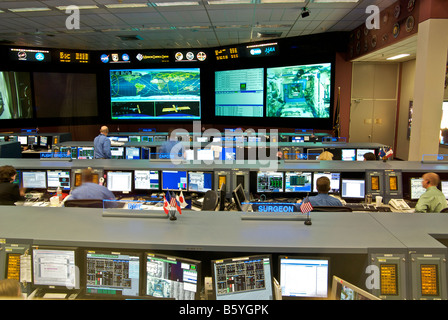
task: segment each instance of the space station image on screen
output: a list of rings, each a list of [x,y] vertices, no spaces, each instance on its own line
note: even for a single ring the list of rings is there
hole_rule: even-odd
[[[323,63],[321,64],[316,64],[269,68],[267,70],[266,117],[272,117],[309,118],[330,118],[331,78],[331,63]]]
[[[110,78],[111,114],[113,119],[200,119],[200,72],[199,68],[174,68],[170,69],[144,69],[122,70],[110,70]]]

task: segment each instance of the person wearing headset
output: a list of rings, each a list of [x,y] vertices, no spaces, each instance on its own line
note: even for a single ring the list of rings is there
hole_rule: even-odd
[[[415,212],[429,212],[433,213],[435,212],[439,212],[443,209],[448,207],[446,198],[444,194],[437,187],[440,181],[438,174],[431,172],[423,174],[422,179],[422,185],[426,190],[419,199],[415,207]]]

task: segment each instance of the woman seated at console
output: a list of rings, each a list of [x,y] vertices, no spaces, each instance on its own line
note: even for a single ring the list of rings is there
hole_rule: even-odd
[[[5,165],[0,167],[0,205],[12,205],[16,202],[24,199],[24,189],[19,188],[19,184],[13,182],[15,181],[17,173],[14,167],[9,165]]]

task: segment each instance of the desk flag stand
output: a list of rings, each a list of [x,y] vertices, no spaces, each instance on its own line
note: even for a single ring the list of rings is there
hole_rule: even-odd
[[[312,225],[312,223],[310,217],[310,211],[314,210],[309,200],[308,194],[307,196],[303,201],[300,206],[300,209],[302,213],[306,213],[307,217],[304,223],[306,225]]]

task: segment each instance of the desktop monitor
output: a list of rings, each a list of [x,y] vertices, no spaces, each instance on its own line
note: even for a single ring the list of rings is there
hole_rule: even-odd
[[[312,176],[311,172],[285,172],[285,192],[311,192],[312,188]]]
[[[24,146],[28,145],[28,137],[26,136],[20,136],[16,137],[18,138],[18,143],[19,141],[21,145],[26,145]]]
[[[142,137],[138,135],[134,136],[129,136],[129,142],[141,142]]]
[[[132,171],[108,171],[107,174],[107,187],[110,191],[115,192],[120,192],[127,193],[132,191]]]
[[[80,172],[75,172],[74,177],[74,187],[79,187],[82,183],[82,173]],[[93,174],[92,172],[92,183],[99,184],[99,174],[98,172],[94,172]]]
[[[33,146],[37,146],[39,142],[39,137],[37,136],[28,136],[27,139],[27,144]]]
[[[328,297],[329,273],[329,258],[299,257],[279,256],[280,272],[280,283],[282,295],[285,299],[304,298],[319,298],[323,299]]]
[[[443,194],[444,194],[446,199],[448,199],[448,181],[443,181],[442,179],[441,184],[441,190]]]
[[[128,159],[140,159],[140,148],[138,147],[126,147],[125,151],[126,153],[125,158]]]
[[[32,251],[32,256],[33,284],[37,287],[50,289],[80,289],[79,268],[79,262],[77,248],[47,247],[35,246]]]
[[[209,190],[212,190],[213,184],[213,172],[188,172],[188,191],[201,192],[205,192]]]
[[[239,211],[247,211],[250,206],[250,204],[245,195],[243,187],[241,184],[237,184],[239,185],[232,191],[232,195],[237,209]]]
[[[102,250],[86,250],[84,254],[85,262],[85,292],[87,296],[107,297],[134,296],[140,296],[140,284],[141,272],[140,268],[141,260],[141,254],[137,253],[120,250],[100,249]]]
[[[355,161],[356,159],[356,150],[354,149],[342,149],[342,160],[345,161]]]
[[[422,185],[423,178],[410,178],[410,194],[411,200],[418,200],[421,196],[426,190]]]
[[[283,172],[267,171],[257,171],[257,192],[284,192],[284,179]]]
[[[375,156],[375,149],[357,149],[356,156],[356,160],[359,161],[364,161],[364,154],[369,153],[373,153]]]
[[[211,149],[198,149],[197,152],[197,160],[208,161],[213,161],[214,159],[214,151]]]
[[[221,153],[221,160],[236,160],[236,149],[235,147],[231,148],[233,147],[227,148],[229,147],[223,147]]]
[[[162,174],[162,190],[181,190],[186,191],[187,189],[187,172],[185,171],[171,171],[163,170],[161,176]]]
[[[352,199],[364,199],[365,195],[365,180],[363,179],[342,179],[341,186],[342,184],[342,192],[341,194],[342,198],[347,199],[345,198]]]
[[[225,182],[221,184],[218,192],[219,198],[219,211],[223,211],[225,210],[226,196],[226,186]]]
[[[331,298],[334,300],[381,300],[381,299],[370,293],[336,276],[333,276],[332,285],[332,291]]]
[[[317,190],[316,183],[317,179],[323,176],[326,176],[330,181],[330,189],[329,193],[339,193],[340,187],[340,173],[322,173],[314,172],[313,175],[313,192],[318,192]]]
[[[41,136],[40,139],[40,146],[43,147],[47,147],[48,145],[48,137],[46,136]]]
[[[94,159],[94,148],[92,147],[78,147],[78,159]]]
[[[180,300],[199,300],[201,287],[201,263],[200,261],[160,254],[150,253],[145,253],[145,268],[144,295],[153,297]]]
[[[113,146],[110,148],[111,152],[111,159],[123,159],[125,158],[124,147],[115,147]]]
[[[228,258],[211,261],[212,267],[212,277],[213,289],[217,300],[273,300],[274,296],[272,270],[272,256],[260,254],[251,256],[232,258]]]
[[[47,170],[47,185],[49,189],[51,188],[55,189],[59,188],[63,190],[70,190],[71,185],[70,182],[70,170]]]
[[[24,171],[26,170],[22,171],[22,184],[25,189],[46,189],[47,187],[47,181],[46,172],[45,170],[39,171]]]
[[[66,157],[73,159],[77,159],[78,157],[78,148],[76,147],[60,147],[59,152],[60,153],[66,155],[68,156]]]
[[[134,173],[134,189],[139,190],[159,190],[160,181],[159,178],[159,171],[149,170],[135,170]]]

